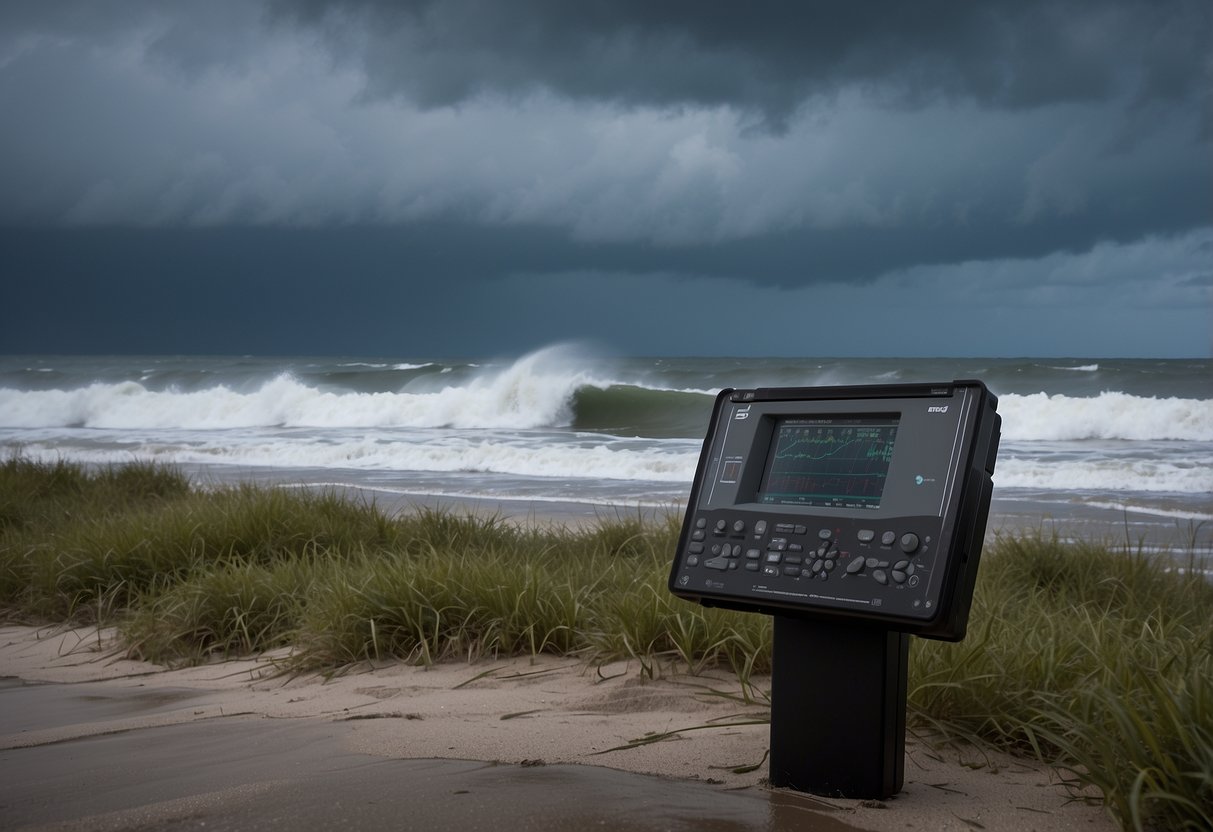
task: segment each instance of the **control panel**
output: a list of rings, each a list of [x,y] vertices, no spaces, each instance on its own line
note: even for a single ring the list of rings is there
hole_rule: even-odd
[[[802,617],[877,621],[892,629],[944,640],[963,639],[988,513],[1000,427],[995,398],[978,380],[947,383],[851,387],[726,389],[717,397],[692,489],[668,586],[675,595],[707,605]]]

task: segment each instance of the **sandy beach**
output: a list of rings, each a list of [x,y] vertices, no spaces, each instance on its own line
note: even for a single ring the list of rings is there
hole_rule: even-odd
[[[634,662],[591,667],[574,659],[543,657],[417,667],[397,663],[347,668],[335,675],[284,675],[279,654],[176,670],[126,659],[110,631],[0,627],[0,783],[0,815],[6,828],[192,828],[190,818],[210,819],[207,828],[238,828],[269,810],[323,827],[322,818],[373,818],[422,827],[417,808],[389,807],[427,784],[424,803],[433,814],[425,828],[570,828],[592,815],[606,829],[1003,830],[1110,830],[1116,827],[1101,807],[1073,799],[1057,773],[1025,760],[982,751],[936,750],[911,735],[907,740],[906,781],[902,792],[886,802],[826,799],[765,787],[768,729],[763,704],[743,702],[736,681],[725,674],[644,676]],[[139,758],[158,769],[175,763],[179,777],[149,781],[137,771]],[[223,758],[250,743],[263,755],[243,768]],[[129,760],[116,770],[114,752],[97,742],[126,742]],[[62,780],[58,799],[49,802],[44,791]],[[210,737],[203,752],[188,743]],[[443,802],[442,793],[469,799]],[[323,795],[306,785],[323,783]]]

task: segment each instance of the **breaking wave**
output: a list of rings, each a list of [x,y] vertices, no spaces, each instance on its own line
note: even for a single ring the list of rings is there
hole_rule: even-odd
[[[0,389],[0,426],[14,428],[183,429],[206,430],[258,427],[369,428],[380,427],[514,428],[565,427],[583,431],[652,437],[702,437],[712,405],[712,391],[675,391],[595,379],[580,371],[547,369],[537,362],[520,361],[501,371],[429,391],[373,392],[336,391],[308,385],[284,373],[247,392],[221,385],[191,391],[150,389],[138,382],[96,383],[75,389],[32,390]],[[1005,441],[1160,440],[1213,441],[1213,401],[1195,399],[1142,397],[1107,391],[1094,397],[1038,394],[1001,396],[999,403]]]
[[[20,446],[32,454],[105,463],[144,458],[203,465],[489,474],[578,479],[582,493],[598,480],[690,483],[718,385],[741,383],[759,385],[825,383],[833,369],[772,360],[749,364],[733,359],[666,359],[630,364],[583,356],[577,349],[560,344],[503,364],[372,361],[276,363],[260,359],[59,360],[55,367],[15,364],[0,381],[0,444]],[[1167,366],[1168,377],[1146,364],[1073,362],[1063,368],[1003,362],[974,377],[1018,378],[1014,393],[998,390],[1003,437],[995,476],[996,487],[1064,491],[1209,493],[1213,491],[1213,403],[1199,382],[1179,383],[1178,377],[1202,378],[1192,368]],[[837,361],[847,382],[886,383],[901,380],[901,373],[948,369],[864,360]],[[1059,369],[1082,383],[1036,393],[1040,379]],[[1163,379],[1150,385],[1103,391],[1089,384],[1154,377]]]

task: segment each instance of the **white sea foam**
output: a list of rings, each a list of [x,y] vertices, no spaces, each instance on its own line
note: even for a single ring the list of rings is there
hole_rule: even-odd
[[[1213,493],[1213,469],[1209,461],[1179,464],[1173,460],[1148,460],[1084,459],[1054,462],[1028,458],[1000,459],[996,463],[994,481],[997,488],[1022,488],[1043,490],[1178,493]]]
[[[0,388],[0,426],[16,428],[87,427],[121,430],[178,428],[191,429],[220,429],[258,427],[393,427],[530,428],[568,425],[573,392],[583,385],[606,387],[612,384],[538,353],[493,374],[482,374],[467,382],[427,392],[369,393],[325,391],[302,383],[286,373],[247,393],[221,385],[198,391],[153,390],[137,382],[97,383],[76,389],[26,391]],[[1139,397],[1114,391],[1091,397],[1039,394],[1001,396],[999,403],[1004,441],[1161,440],[1213,441],[1213,401],[1197,399]]]
[[[1083,505],[1098,508],[1109,509],[1121,512],[1131,512],[1181,520],[1189,520],[1203,522],[1213,521],[1213,513],[1170,509],[1158,506],[1143,506],[1135,503],[1133,504],[1116,502],[1088,501]]]
[[[1006,395],[999,397],[998,410],[1002,418],[1003,439],[1030,441],[1105,439],[1112,440],[1172,440],[1213,441],[1213,401],[1196,399],[1140,397],[1118,392],[1105,392],[1093,397],[1071,397],[1058,394]]]
[[[479,375],[461,386],[449,386],[433,392],[369,393],[324,391],[304,384],[289,374],[281,374],[252,392],[240,392],[222,385],[198,391],[152,390],[135,381],[107,384],[98,383],[71,390],[27,391],[0,389],[0,426],[26,428],[74,426],[120,430],[179,428],[201,430],[259,427],[402,427],[527,428],[568,424],[572,395],[579,386],[595,383],[593,378],[571,365],[564,351],[545,350],[528,356],[495,373]]]
[[[287,436],[238,437],[192,442],[149,441],[118,445],[65,447],[59,444],[26,443],[21,452],[30,458],[52,461],[66,455],[75,460],[91,464],[121,464],[136,459],[149,459],[181,464],[227,465],[249,467],[354,469],[372,471],[412,471],[442,473],[486,473],[565,479],[628,480],[689,483],[697,465],[698,449],[692,442],[674,450],[630,446],[626,443],[574,444],[525,444],[445,434],[423,442],[387,440],[381,436],[320,442],[304,441]]]
[[[1096,372],[1100,369],[1098,364],[1086,364],[1088,365],[1070,366],[1051,366],[1050,369],[1065,371],[1084,372]]]
[[[347,469],[373,471],[504,474],[524,477],[690,483],[698,460],[698,443],[692,440],[596,439],[589,435],[560,434],[549,431],[477,431],[430,429],[307,430],[254,428],[216,432],[171,430],[113,436],[110,431],[86,430],[69,439],[53,429],[25,438],[22,452],[40,459],[68,458],[91,463],[108,464],[148,458],[173,463],[292,469]],[[1208,449],[1194,449],[1191,454],[1113,456],[1061,454],[1030,454],[1028,445],[1016,443],[1000,453],[994,476],[995,488],[1083,492],[1213,494],[1213,453]]]
[[[373,369],[387,369],[405,371],[434,366],[433,363],[411,364],[413,363],[388,363],[366,362],[346,362],[335,365],[341,368],[348,368],[361,367]]]

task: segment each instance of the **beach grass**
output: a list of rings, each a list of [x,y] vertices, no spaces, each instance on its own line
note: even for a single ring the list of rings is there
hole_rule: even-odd
[[[984,556],[967,639],[957,645],[914,639],[911,656],[909,705],[912,722],[952,739],[973,739],[1063,765],[1078,786],[1096,785],[1110,809],[1126,829],[1213,829],[1213,588],[1200,567],[1209,565],[1193,552],[1179,562],[1139,550],[1088,543],[1064,543],[1044,533],[998,538]]]
[[[66,463],[38,463],[14,454],[0,465],[0,616],[17,621],[95,623],[119,627],[131,655],[163,663],[189,663],[289,646],[292,668],[330,671],[357,662],[394,659],[418,663],[551,653],[594,663],[631,659],[644,675],[725,667],[737,675],[748,698],[761,703],[771,660],[771,621],[765,616],[702,608],[670,596],[665,583],[678,536],[679,518],[649,519],[620,513],[579,527],[520,525],[497,517],[427,509],[389,517],[374,505],[313,490],[236,487],[198,489],[171,467],[140,464],[93,470]],[[966,640],[957,644],[912,639],[909,703],[911,729],[936,743],[978,743],[1036,757],[1068,772],[1075,787],[1094,787],[1125,829],[1213,829],[1213,589],[1192,551],[1185,562],[1119,545],[1065,542],[1045,532],[998,537],[986,547]]]

